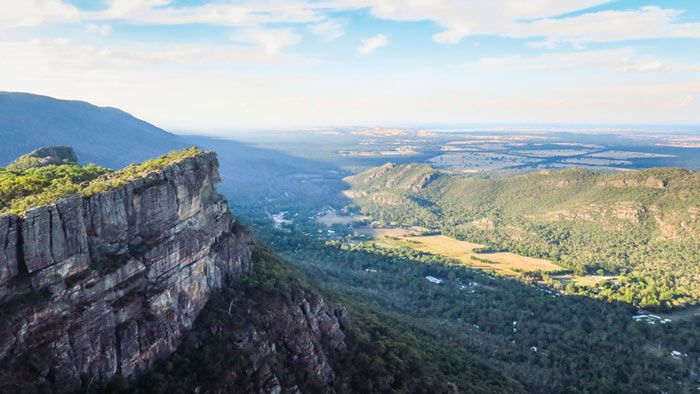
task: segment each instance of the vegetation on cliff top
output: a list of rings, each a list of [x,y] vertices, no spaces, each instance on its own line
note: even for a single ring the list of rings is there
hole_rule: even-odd
[[[136,179],[144,177],[186,157],[193,156],[201,152],[195,147],[171,152],[156,159],[137,164],[132,164],[121,170],[115,171],[93,164],[82,166],[75,164],[54,165],[24,170],[14,170],[0,167],[0,214],[13,213],[20,214],[32,208],[52,203],[61,198],[74,194],[88,196],[118,187]]]

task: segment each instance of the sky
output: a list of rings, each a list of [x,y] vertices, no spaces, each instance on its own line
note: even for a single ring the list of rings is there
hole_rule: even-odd
[[[0,0],[0,90],[28,92],[116,107],[167,129],[200,131],[248,128],[364,125],[486,123],[657,124],[700,124],[700,0],[616,0],[223,0]]]

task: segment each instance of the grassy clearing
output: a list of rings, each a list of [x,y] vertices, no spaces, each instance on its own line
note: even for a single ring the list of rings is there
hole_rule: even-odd
[[[421,251],[440,255],[458,260],[471,267],[477,269],[494,271],[499,274],[512,279],[522,279],[522,272],[534,271],[551,272],[560,271],[564,268],[548,260],[523,256],[508,252],[486,253],[478,253],[473,250],[485,247],[483,245],[459,240],[443,235],[415,236],[426,230],[416,226],[404,228],[376,228],[364,227],[357,231],[372,237],[383,244],[391,246],[404,246]],[[577,284],[591,286],[602,280],[611,278],[591,275],[583,276],[570,275],[552,275],[553,279],[560,281],[566,284],[572,281]]]

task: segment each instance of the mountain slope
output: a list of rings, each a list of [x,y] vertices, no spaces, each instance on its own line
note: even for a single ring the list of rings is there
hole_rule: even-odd
[[[622,275],[621,282],[604,284],[612,288],[599,288],[592,291],[607,299],[617,299],[648,307],[660,306],[669,307],[700,302],[700,286],[695,278],[699,273],[696,263],[700,258],[700,173],[676,168],[656,168],[616,174],[598,174],[579,169],[540,172],[511,178],[491,180],[459,177],[435,170],[426,165],[413,164],[400,166],[387,165],[345,179],[353,187],[346,194],[354,199],[363,211],[381,220],[416,224],[439,229],[456,237],[531,256],[547,258],[580,273],[602,270],[609,274]]]
[[[196,136],[185,136],[172,134],[115,108],[103,108],[79,101],[60,100],[48,97],[22,93],[0,92],[0,160],[0,166],[6,166],[20,156],[40,147],[64,145],[73,147],[82,164],[93,163],[109,168],[118,169],[134,162],[139,162],[193,145],[219,152],[222,179],[221,190],[237,210],[254,211],[263,216],[266,208],[272,206],[283,211],[303,200],[315,208],[337,198],[344,185],[340,180],[346,174],[333,166],[306,159],[298,158],[282,152],[252,146],[248,144],[230,140]]]
[[[178,137],[115,108],[103,108],[79,101],[58,100],[50,97],[22,93],[0,92],[0,134],[3,142],[0,146],[0,166],[5,166],[14,158],[43,146],[72,146],[83,164],[92,162],[112,168],[121,168],[133,162],[139,162],[166,153],[171,150],[184,148],[185,143]]]

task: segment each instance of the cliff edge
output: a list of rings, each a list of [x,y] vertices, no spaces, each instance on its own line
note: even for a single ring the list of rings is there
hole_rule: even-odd
[[[157,360],[173,352],[208,300],[212,290],[220,288],[251,267],[254,247],[251,235],[233,219],[225,199],[215,191],[215,185],[219,181],[217,156],[212,152],[199,152],[109,191],[89,196],[73,195],[25,212],[22,216],[10,214],[0,216],[0,356],[7,368],[18,374],[28,374],[51,385],[57,393],[76,390],[87,379],[103,378],[115,375],[129,376],[147,369]]]
[[[9,167],[14,170],[24,170],[32,168],[42,167],[52,165],[59,165],[68,163],[77,164],[77,157],[72,147],[62,146],[50,147],[40,148],[20,157],[13,162]]]

